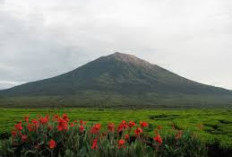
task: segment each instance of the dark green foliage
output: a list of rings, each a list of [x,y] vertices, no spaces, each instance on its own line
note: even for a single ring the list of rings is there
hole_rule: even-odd
[[[121,133],[102,130],[100,132],[94,133],[90,132],[91,125],[84,125],[85,131],[81,132],[79,131],[79,127],[83,125],[76,122],[72,127],[70,126],[65,130],[58,130],[57,128],[58,124],[55,119],[45,123],[39,123],[38,127],[31,132],[27,127],[31,122],[23,122],[23,129],[17,132],[8,139],[0,141],[0,157],[42,157],[40,156],[48,157],[182,157],[207,157],[207,149],[205,144],[197,137],[187,130],[177,138],[175,134],[169,134],[167,133],[162,136],[163,140],[159,143],[150,136],[146,136],[146,130],[144,127],[144,132],[137,136],[133,135],[133,128],[123,130]],[[51,139],[55,141],[55,146],[51,148],[49,142]],[[97,140],[97,147],[92,149],[92,144],[95,139]],[[27,135],[26,141],[22,141],[21,136],[22,134]],[[124,141],[123,146],[119,147],[119,142],[120,139]],[[124,136],[126,134],[130,134],[130,138],[125,140]],[[47,129],[49,125],[51,129]],[[162,133],[162,129],[158,131]],[[139,123],[136,127],[135,128],[139,127]],[[65,123],[68,124],[67,120]]]
[[[162,148],[166,151],[163,151],[161,156],[170,157],[183,157],[188,156],[195,157],[202,156],[200,157],[207,156],[207,151],[208,153],[206,146],[200,141],[196,138],[193,137],[191,133],[187,131],[188,132],[184,132],[182,138],[176,140],[174,136],[168,136],[165,141],[164,148]]]
[[[151,142],[153,146],[146,145],[136,140],[132,143],[126,144],[125,148],[119,149],[113,145],[109,143],[109,140],[103,140],[99,145],[97,150],[91,150],[91,144],[88,140],[83,141],[83,137],[78,137],[76,136],[72,137],[72,141],[65,141],[66,145],[58,145],[52,152],[47,148],[46,143],[41,146],[39,150],[37,150],[29,145],[22,145],[17,149],[11,146],[13,145],[7,141],[3,141],[0,144],[0,154],[4,157],[10,157],[8,156],[15,157],[30,157],[43,156],[48,157],[52,155],[55,157],[59,157],[59,155],[63,157],[182,157],[180,156],[187,157],[207,157],[208,151],[206,145],[196,138],[193,138],[189,133],[185,133],[183,137],[179,140],[175,140],[174,136],[169,136],[164,138],[164,144],[159,146],[155,142]]]

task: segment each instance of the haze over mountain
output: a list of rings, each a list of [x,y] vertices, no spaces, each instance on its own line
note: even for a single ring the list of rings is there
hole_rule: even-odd
[[[101,57],[74,70],[64,74],[51,78],[39,81],[28,83],[5,90],[0,91],[0,104],[17,106],[16,103],[17,101],[19,106],[23,106],[23,103],[29,103],[35,105],[52,105],[54,106],[64,104],[71,106],[105,106],[110,107],[117,106],[126,107],[130,106],[143,107],[202,107],[225,106],[232,106],[232,91],[195,82],[187,79],[171,72],[161,67],[138,58],[132,55],[117,52],[111,55]]]

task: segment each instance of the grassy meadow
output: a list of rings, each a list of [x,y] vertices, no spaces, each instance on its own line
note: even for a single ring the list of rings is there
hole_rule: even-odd
[[[136,122],[143,121],[147,121],[149,124],[147,131],[153,134],[154,129],[159,125],[163,126],[161,134],[168,134],[173,132],[173,128],[180,130],[184,130],[188,129],[194,133],[198,137],[203,141],[210,144],[217,143],[224,148],[232,148],[232,109],[202,109],[166,110],[157,110],[153,109],[149,110],[140,109],[134,110],[110,109],[96,109],[76,108],[50,109],[16,109],[0,108],[0,134],[9,133],[12,128],[17,121],[21,119],[25,116],[35,117],[39,115],[54,114],[60,114],[67,113],[71,120],[83,120],[88,121],[88,124],[99,122],[106,125],[109,121],[118,124],[123,120],[133,120]]]

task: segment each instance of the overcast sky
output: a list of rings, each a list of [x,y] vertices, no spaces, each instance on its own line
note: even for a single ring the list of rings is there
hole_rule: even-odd
[[[67,72],[100,56],[110,54],[116,51],[133,54],[152,63],[157,64],[180,75],[199,82],[222,87],[232,89],[232,0],[0,0],[0,89],[8,88],[26,82],[38,80],[58,75]]]

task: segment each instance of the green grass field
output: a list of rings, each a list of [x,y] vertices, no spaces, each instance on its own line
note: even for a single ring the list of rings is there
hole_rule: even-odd
[[[71,120],[79,119],[85,120],[89,123],[101,122],[103,124],[110,122],[118,123],[122,120],[133,120],[137,122],[141,121],[145,121],[149,122],[150,126],[147,130],[152,134],[154,129],[159,125],[163,126],[161,134],[166,134],[172,132],[172,128],[174,125],[176,129],[188,129],[192,131],[200,138],[204,141],[210,143],[214,143],[218,142],[222,147],[227,148],[232,148],[232,109],[206,109],[172,110],[130,110],[108,109],[84,109],[77,108],[55,109],[12,109],[0,108],[0,133],[9,132],[13,126],[15,122],[21,120],[24,116],[29,115],[30,117],[34,117],[38,115],[53,114],[58,114],[67,113]],[[203,129],[199,128],[203,124]]]

